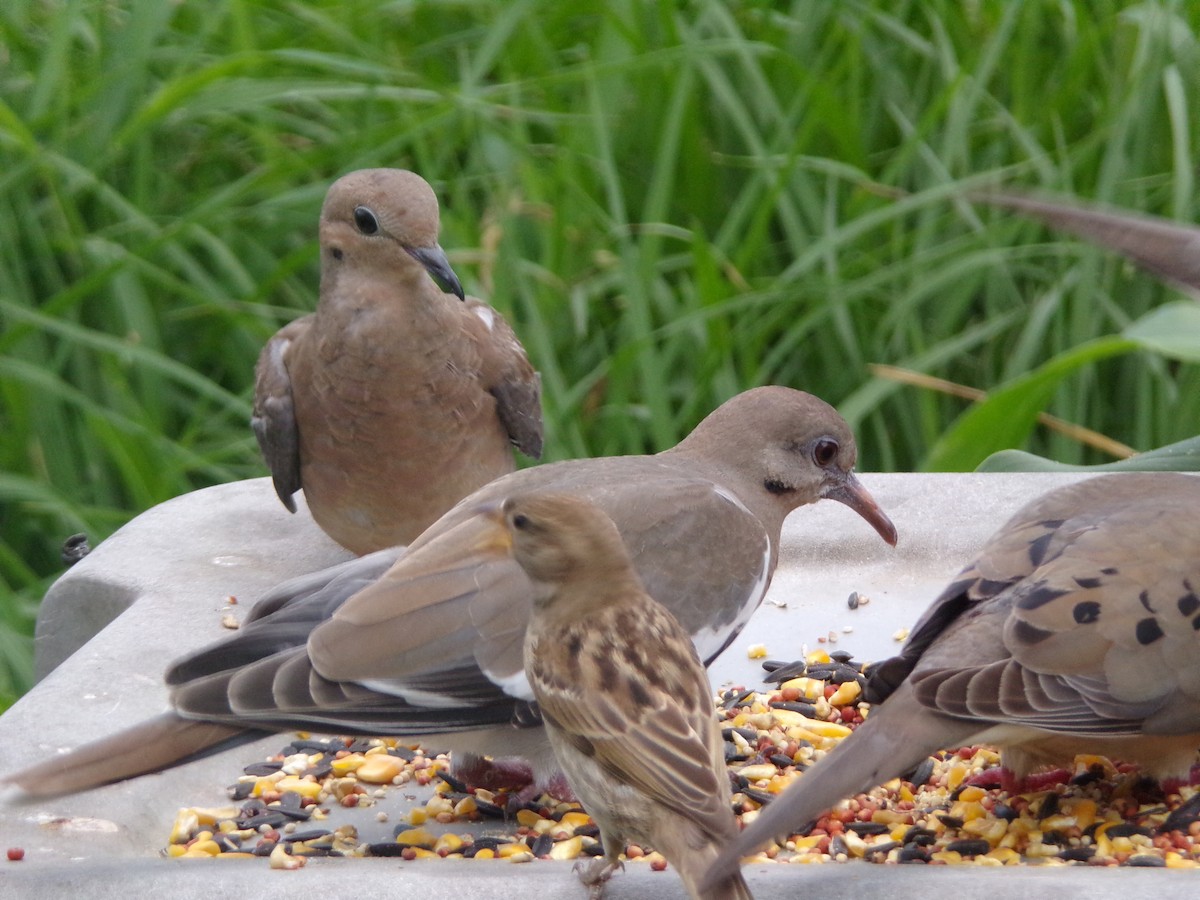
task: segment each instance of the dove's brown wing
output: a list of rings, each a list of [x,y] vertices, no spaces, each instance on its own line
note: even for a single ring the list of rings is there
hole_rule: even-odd
[[[292,383],[287,367],[288,350],[311,327],[313,318],[309,314],[282,327],[266,344],[260,353],[255,374],[255,395],[251,424],[264,458],[271,473],[276,493],[289,511],[296,512],[296,505],[292,495],[302,487],[301,479],[298,431],[292,393]]]
[[[484,386],[496,399],[496,412],[512,443],[525,454],[535,459],[540,458],[543,444],[543,424],[541,402],[541,378],[530,363],[527,354],[508,322],[491,306],[473,297],[468,297],[467,308],[477,319],[469,330],[478,345],[480,353],[480,377]]]

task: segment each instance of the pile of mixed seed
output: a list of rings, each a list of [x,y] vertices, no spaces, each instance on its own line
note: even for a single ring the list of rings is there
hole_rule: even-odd
[[[170,857],[266,856],[273,867],[296,868],[312,856],[400,856],[406,859],[445,857],[528,861],[537,858],[570,859],[602,853],[596,826],[578,805],[545,795],[522,804],[514,794],[471,787],[451,776],[449,759],[391,739],[295,739],[276,756],[250,766],[230,789],[231,805],[214,809],[180,809],[165,853]],[[1196,867],[1200,864],[1200,790],[1186,786],[1166,797],[1158,784],[1100,756],[1077,756],[1073,770],[1042,776],[1035,791],[1008,797],[984,773],[999,766],[999,754],[986,747],[970,747],[928,758],[914,773],[843,802],[803,831],[752,859],[789,864],[859,859],[880,863],[1009,865],[1013,864]],[[775,690],[728,689],[717,698],[737,815],[746,822],[869,715],[869,705],[860,700],[864,669],[843,652],[818,650],[797,663],[762,662]],[[390,841],[360,841],[355,825],[322,826],[336,808],[373,807],[390,792],[410,790],[412,785],[434,785],[431,798],[408,809]],[[663,869],[666,862],[649,848],[629,846],[625,855]]]

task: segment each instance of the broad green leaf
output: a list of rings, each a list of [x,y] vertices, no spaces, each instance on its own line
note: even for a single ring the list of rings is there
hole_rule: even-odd
[[[1125,459],[1091,466],[1064,464],[1020,450],[1004,450],[990,456],[980,464],[977,471],[992,472],[1125,471],[1200,471],[1200,435]]]
[[[1191,362],[1200,362],[1200,304],[1193,301],[1179,301],[1158,307],[1128,326],[1123,332],[1125,337],[1136,341],[1148,349],[1174,359]]]
[[[972,471],[987,457],[997,451],[1014,447],[1023,443],[1060,382],[1079,368],[1102,359],[1130,352],[1138,347],[1135,341],[1108,335],[1067,350],[1036,369],[989,393],[987,398],[963,413],[935,444],[922,467],[926,471]]]

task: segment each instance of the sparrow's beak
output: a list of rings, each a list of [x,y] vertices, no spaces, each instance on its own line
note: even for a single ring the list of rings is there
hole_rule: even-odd
[[[513,544],[512,535],[504,515],[503,501],[493,501],[476,506],[475,512],[480,522],[476,540],[471,548],[475,551],[486,553],[490,552],[507,554],[511,552]]]
[[[406,252],[422,265],[445,289],[457,296],[461,300],[465,300],[465,293],[457,276],[451,267],[443,250],[438,244],[427,247],[405,247]]]
[[[898,539],[898,533],[893,523],[866,489],[852,472],[847,472],[841,481],[832,485],[824,491],[824,498],[838,501],[848,506],[865,519],[878,533],[882,539],[890,545],[895,546]]]

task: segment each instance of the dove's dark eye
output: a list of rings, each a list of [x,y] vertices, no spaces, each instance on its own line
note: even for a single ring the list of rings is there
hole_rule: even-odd
[[[836,440],[828,438],[822,438],[814,444],[812,453],[813,459],[819,467],[827,467],[835,461],[839,451],[839,446]]]
[[[531,525],[529,518],[524,514],[518,513],[512,517],[512,526],[516,529],[521,530],[525,530]]]
[[[364,206],[357,206],[353,212],[355,225],[362,234],[367,235],[371,235],[376,234],[379,230],[379,224],[373,212],[368,208]]]

